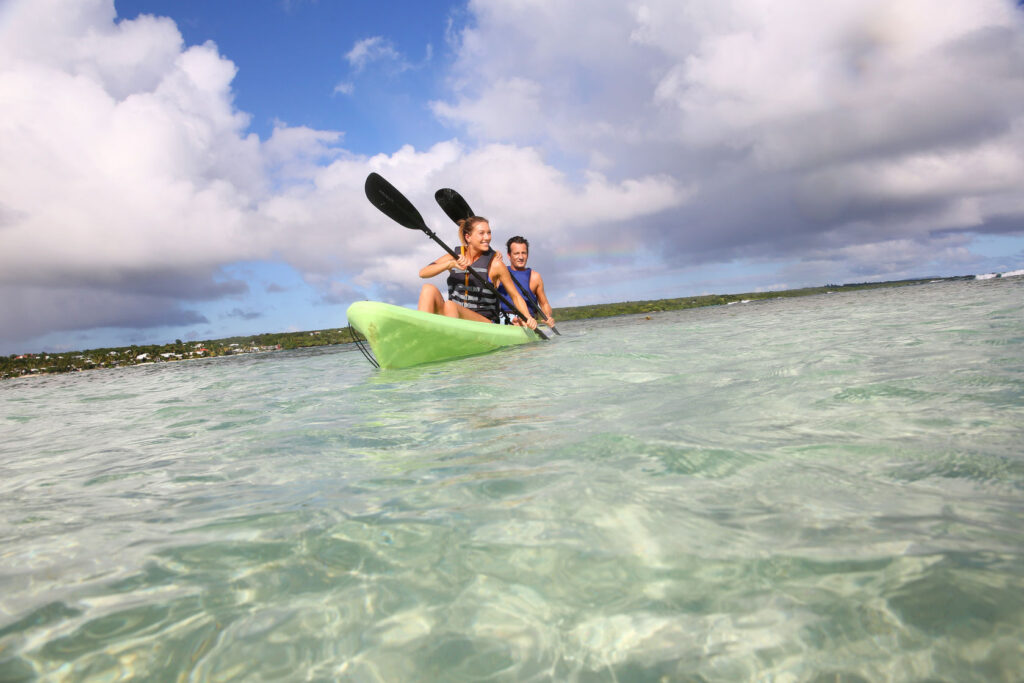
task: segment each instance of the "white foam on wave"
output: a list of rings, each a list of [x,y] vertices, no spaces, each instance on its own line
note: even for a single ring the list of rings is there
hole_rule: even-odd
[[[1018,277],[1024,275],[1024,269],[1017,270],[1009,271],[1002,273],[991,273],[977,274],[973,277],[977,280],[984,280],[998,278]]]

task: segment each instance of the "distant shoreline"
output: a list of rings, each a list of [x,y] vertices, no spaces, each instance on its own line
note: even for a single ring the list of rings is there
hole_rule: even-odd
[[[361,337],[346,327],[288,333],[270,333],[213,340],[186,342],[179,340],[165,345],[137,345],[55,353],[24,354],[0,357],[0,380],[6,379],[166,362],[177,362],[194,359],[351,343]],[[906,286],[942,281],[969,280],[976,276],[940,277],[870,283],[858,283],[786,290],[719,295],[709,295],[553,308],[555,321],[567,321],[679,310],[774,298],[807,296],[832,292]]]
[[[939,278],[934,277],[873,283],[855,283],[839,285],[831,284],[819,287],[720,295],[706,295],[686,297],[579,306],[553,309],[555,321],[564,321],[642,313],[661,312],[767,299],[808,296],[833,292],[906,286],[931,283],[938,281],[972,280],[974,275]]]

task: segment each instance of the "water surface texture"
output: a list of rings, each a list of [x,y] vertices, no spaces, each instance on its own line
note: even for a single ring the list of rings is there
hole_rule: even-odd
[[[0,382],[0,680],[686,681],[1014,681],[1024,668],[1024,277],[851,292],[559,325],[561,338],[485,356],[401,371],[374,371],[356,351],[334,347]]]

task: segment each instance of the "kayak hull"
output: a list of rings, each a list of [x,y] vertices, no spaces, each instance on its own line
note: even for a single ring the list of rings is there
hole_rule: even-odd
[[[347,310],[348,323],[366,338],[381,368],[402,368],[486,353],[505,347],[528,343],[540,339],[534,332],[521,327],[470,321],[417,311],[380,302],[364,301],[353,303]]]

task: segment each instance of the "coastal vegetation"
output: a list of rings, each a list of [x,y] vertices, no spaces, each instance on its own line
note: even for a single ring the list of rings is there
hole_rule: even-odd
[[[562,321],[622,315],[661,312],[774,298],[807,296],[839,291],[904,286],[932,282],[938,279],[963,279],[961,278],[928,278],[911,280],[891,281],[876,283],[858,283],[838,285],[831,284],[820,287],[723,295],[719,294],[677,298],[625,302],[560,308],[553,308],[555,321]]]
[[[312,331],[261,334],[213,340],[184,342],[179,339],[172,343],[160,345],[134,345],[127,347],[105,348],[57,353],[46,353],[0,356],[0,379],[30,375],[67,372],[153,363],[292,349],[316,346],[350,343],[355,340],[347,327]]]
[[[348,327],[300,332],[270,333],[213,340],[184,342],[180,340],[164,345],[134,345],[127,347],[105,348],[57,353],[33,353],[0,357],[0,379],[162,362],[174,362],[192,359],[350,343],[361,337]],[[935,278],[928,279],[836,285],[789,290],[720,295],[711,295],[554,308],[554,316],[557,322],[632,314],[644,314],[781,297],[794,297],[871,288],[904,286],[932,282]]]

